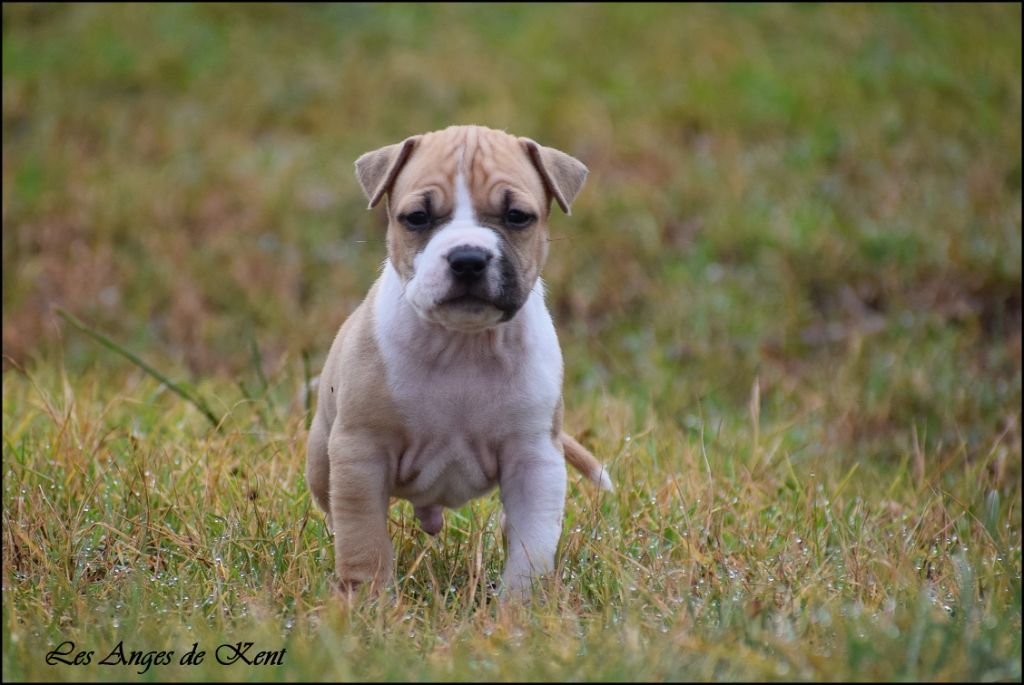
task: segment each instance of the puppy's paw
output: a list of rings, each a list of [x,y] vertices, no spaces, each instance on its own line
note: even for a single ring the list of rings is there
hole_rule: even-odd
[[[333,584],[335,592],[343,599],[349,601],[353,600],[364,584],[363,580],[353,579],[342,579],[335,577]]]
[[[365,600],[367,601],[374,600],[382,596],[387,588],[387,584],[376,580],[346,579],[335,579],[333,585],[336,596],[342,601],[348,603]]]

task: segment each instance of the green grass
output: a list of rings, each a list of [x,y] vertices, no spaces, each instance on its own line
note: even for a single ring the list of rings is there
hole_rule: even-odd
[[[5,679],[625,679],[1021,679],[1021,6],[785,5],[83,6],[3,5],[3,675]],[[499,606],[488,594],[504,558],[495,494],[449,515],[437,540],[419,533],[409,504],[395,502],[391,515],[398,583],[388,596],[346,607],[331,593],[332,542],[304,484],[306,354],[316,372],[339,325],[365,294],[384,255],[382,213],[367,212],[351,166],[361,152],[452,123],[490,124],[568,151],[592,169],[571,217],[554,216],[547,295],[566,358],[566,425],[608,465],[619,491],[602,495],[572,475],[557,569],[529,608]],[[212,657],[218,644],[241,641],[286,652],[283,666],[223,666]],[[175,650],[174,665],[138,668],[97,664],[122,639],[126,650]],[[159,370],[174,384],[163,384],[56,315],[59,306]],[[87,666],[46,665],[45,654],[66,639],[95,654]],[[199,666],[175,665],[195,641],[209,654]],[[208,405],[220,430],[178,391]]]

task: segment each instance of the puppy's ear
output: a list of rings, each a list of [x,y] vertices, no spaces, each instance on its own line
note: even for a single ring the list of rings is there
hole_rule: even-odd
[[[539,172],[547,190],[556,201],[565,214],[571,214],[570,206],[582,187],[588,174],[588,168],[578,160],[565,153],[553,148],[542,146],[528,138],[519,138],[531,160]]]
[[[413,136],[400,143],[393,144],[364,154],[356,160],[355,165],[357,178],[364,192],[369,199],[368,209],[377,205],[386,192],[389,192],[400,171],[409,158],[420,139],[420,136]]]

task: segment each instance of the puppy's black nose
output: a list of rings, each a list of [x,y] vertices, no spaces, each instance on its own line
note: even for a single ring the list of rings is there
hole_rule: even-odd
[[[451,251],[447,258],[452,272],[456,279],[465,282],[472,282],[478,280],[484,272],[492,256],[490,253],[480,248],[470,247],[458,247]]]

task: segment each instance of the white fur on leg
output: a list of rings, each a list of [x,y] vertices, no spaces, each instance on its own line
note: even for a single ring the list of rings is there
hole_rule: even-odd
[[[564,461],[550,441],[543,441],[536,447],[541,453],[536,462],[517,464],[518,468],[502,474],[501,483],[501,497],[507,524],[508,559],[502,578],[502,597],[528,595],[533,580],[553,569],[556,550],[561,531],[566,485],[566,473]]]

